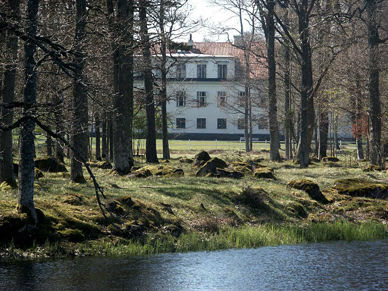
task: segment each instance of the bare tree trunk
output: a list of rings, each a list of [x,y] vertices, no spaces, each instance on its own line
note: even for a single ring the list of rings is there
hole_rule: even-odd
[[[381,106],[379,92],[379,62],[378,53],[379,37],[378,30],[379,24],[377,18],[377,6],[378,0],[366,0],[367,19],[368,31],[369,61],[368,65],[369,67],[369,86],[370,108],[370,163],[377,165],[382,166],[381,134]]]
[[[100,120],[99,115],[97,112],[95,115],[95,127],[96,145],[96,152],[95,154],[96,160],[101,160],[101,147],[100,143],[101,139],[100,132]]]
[[[46,139],[47,157],[48,156],[53,156],[52,147],[53,147],[52,138],[49,134],[47,134]]]
[[[156,136],[155,115],[154,94],[153,90],[152,69],[151,59],[150,44],[147,23],[147,0],[139,0],[139,5],[140,33],[142,44],[142,50],[144,61],[144,84],[146,96],[146,112],[147,120],[146,143],[146,161],[150,163],[158,163],[157,153],[156,146]]]
[[[107,116],[105,112],[104,114],[104,117],[102,121],[102,157],[103,159],[107,159],[108,153],[107,134],[107,119],[106,121]]]
[[[161,94],[161,103],[162,125],[162,137],[163,155],[163,159],[170,159],[170,155],[168,135],[168,131],[167,108],[167,72],[166,68],[167,60],[166,54],[167,56],[166,42],[167,42],[164,29],[165,12],[164,9],[164,0],[160,0],[160,16],[159,25],[161,33],[161,55],[162,59],[161,68],[162,83]]]
[[[270,157],[271,161],[280,161],[279,146],[280,143],[279,138],[279,133],[277,117],[276,92],[276,73],[275,50],[275,44],[274,46],[275,38],[274,8],[275,4],[274,0],[268,0],[267,3],[268,14],[267,17],[267,51],[268,73],[268,84],[269,106],[269,118],[270,140]]]
[[[321,106],[321,110],[319,116],[319,146],[318,157],[321,161],[322,158],[327,156],[328,133],[329,125],[329,120],[328,113],[326,107],[327,106]]]
[[[15,97],[15,81],[17,61],[18,45],[18,38],[11,33],[7,31],[6,42],[6,49],[9,53],[8,64],[6,64],[3,79],[3,84],[2,88],[3,100],[6,103],[10,103],[14,101]],[[12,138],[12,131],[0,132],[0,151],[1,155],[0,164],[0,183],[5,181],[10,185],[16,185],[15,175],[13,169],[12,147],[13,143]],[[13,109],[8,109],[3,107],[1,110],[2,122],[6,125],[12,124],[13,120]],[[20,16],[20,0],[8,0],[8,3],[11,9],[11,13],[16,17]]]
[[[312,77],[312,68],[311,49],[309,35],[309,0],[302,0],[299,6],[298,20],[299,24],[299,31],[301,47],[301,80],[302,78],[301,87],[301,127],[299,145],[299,153],[300,167],[304,168],[308,167],[309,161],[309,153],[313,134],[314,124],[314,109],[312,91],[312,86],[313,82]]]
[[[284,48],[285,70],[284,74],[285,98],[285,151],[286,159],[289,160],[292,158],[292,147],[291,140],[292,136],[291,131],[292,131],[291,100],[291,93],[290,60],[290,50],[289,43],[288,39],[284,39],[285,44]],[[286,18],[285,22],[288,26],[288,14],[286,14]]]
[[[114,152],[114,138],[113,124],[112,119],[109,119],[108,124],[108,135],[109,153],[109,159],[112,163],[113,160]]]
[[[33,220],[36,225],[38,221],[37,213],[34,204],[34,136],[35,124],[33,120],[25,120],[21,126],[21,137],[19,155],[20,155],[19,166],[19,182],[18,205],[19,211],[27,213]],[[31,42],[25,42],[25,75],[24,102],[27,104],[34,104],[36,101],[37,78],[35,57],[36,45]],[[37,17],[39,4],[39,0],[28,0],[27,19],[28,23],[27,32],[32,37],[36,35],[37,29]],[[23,116],[32,116],[36,113],[34,107],[26,105],[23,109]]]
[[[74,41],[74,45],[76,54],[75,61],[77,65],[75,69],[75,74],[73,94],[73,99],[74,121],[72,135],[72,146],[78,150],[85,158],[87,155],[87,138],[86,134],[88,131],[88,117],[86,89],[84,83],[83,71],[85,59],[83,49],[85,38],[86,12],[86,0],[76,0],[76,6],[77,10],[76,15],[76,29]],[[86,182],[86,181],[83,175],[82,163],[77,158],[73,152],[71,154],[71,179],[73,182],[82,183]]]
[[[113,156],[110,157],[113,162],[113,169],[120,174],[125,174],[129,173],[133,165],[132,146],[132,127],[133,105],[133,33],[133,1],[123,0],[117,2],[118,7],[117,16],[118,23],[117,27],[111,27],[114,36],[120,33],[117,38],[120,44],[113,44],[114,66],[114,85],[115,89],[114,100],[113,129],[112,135],[113,147]],[[108,12],[112,18],[114,14],[112,0],[108,0]],[[110,25],[113,26],[112,21]]]

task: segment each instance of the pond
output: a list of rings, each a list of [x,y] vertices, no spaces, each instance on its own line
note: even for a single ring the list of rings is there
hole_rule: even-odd
[[[101,257],[29,262],[0,262],[0,290],[388,290],[388,239],[365,242],[338,242],[266,247],[255,249],[234,249],[218,251],[169,254],[123,258],[113,258]]]

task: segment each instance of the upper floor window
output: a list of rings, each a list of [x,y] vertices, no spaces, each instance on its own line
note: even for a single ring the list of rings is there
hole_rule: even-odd
[[[206,68],[207,68],[206,64],[198,64],[197,67],[197,78],[200,79],[205,79],[206,77]]]
[[[218,78],[221,79],[226,79],[227,77],[227,65],[225,64],[219,64],[218,67]]]
[[[177,91],[176,94],[176,106],[179,107],[185,107],[186,105],[186,95],[185,91]]]
[[[244,129],[245,127],[245,120],[243,118],[239,118],[241,119],[238,119],[238,124],[237,125],[238,129]]]
[[[227,120],[224,118],[218,118],[217,121],[217,129],[226,129],[227,127]]]
[[[243,106],[241,107],[245,106],[246,98],[246,96],[245,91],[239,91],[238,94],[238,106]]]
[[[268,118],[264,117],[260,117],[258,120],[258,129],[268,129],[269,125],[268,127]]]
[[[176,118],[176,128],[185,129],[186,127],[186,119],[184,118]]]
[[[197,129],[206,129],[206,118],[197,118]]]
[[[177,64],[176,67],[176,78],[181,79],[187,78],[186,77],[186,65],[184,64]]]
[[[197,106],[200,107],[206,107],[206,99],[207,95],[206,92],[202,91],[198,91],[197,94]]]
[[[227,105],[227,101],[226,92],[222,91],[218,91],[220,92],[217,92],[217,103],[218,107],[223,107]]]

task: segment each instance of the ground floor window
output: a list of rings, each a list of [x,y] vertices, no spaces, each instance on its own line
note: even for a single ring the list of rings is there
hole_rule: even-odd
[[[185,118],[176,118],[176,128],[178,128],[182,129],[186,128],[186,122]]]
[[[197,129],[206,129],[206,118],[197,118]]]
[[[217,129],[225,129],[227,128],[226,124],[227,126],[227,120],[224,118],[218,118],[217,121]]]

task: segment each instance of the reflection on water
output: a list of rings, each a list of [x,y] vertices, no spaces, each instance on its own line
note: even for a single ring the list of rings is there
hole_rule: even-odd
[[[180,254],[166,254],[142,257],[118,259],[112,258],[83,258],[38,262],[0,263],[0,290],[388,290],[388,240],[367,242],[341,242],[271,247],[255,249],[230,250],[210,252],[200,252]]]

